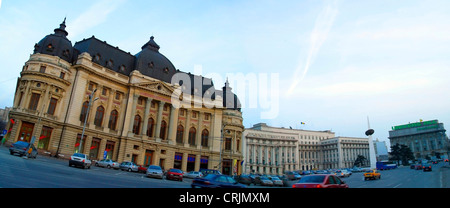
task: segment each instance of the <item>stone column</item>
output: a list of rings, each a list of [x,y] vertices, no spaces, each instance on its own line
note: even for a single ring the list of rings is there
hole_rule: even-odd
[[[129,134],[133,132],[134,120],[136,111],[136,107],[139,96],[140,95],[133,95],[133,99],[132,108],[131,114],[129,119],[130,119],[129,129],[128,132]]]
[[[170,117],[169,121],[168,138],[169,143],[174,144],[176,144],[176,136],[178,116],[179,112],[179,108],[175,108],[172,104],[171,106]]]
[[[142,135],[144,135],[143,138],[147,138],[148,121],[150,106],[152,99],[153,98],[147,98],[146,103],[144,114],[144,119],[143,117],[144,122],[142,130]]]
[[[188,141],[190,125],[190,117],[191,111],[190,109],[186,109],[186,123],[185,125],[183,139],[184,139],[183,144],[184,142],[184,146],[188,146],[189,145]]]
[[[182,162],[181,170],[185,172],[186,172],[187,168],[187,165],[188,153],[183,153]]]
[[[161,125],[162,119],[162,113],[165,102],[161,101],[160,102],[158,108],[158,112],[156,126],[156,131],[155,138],[160,138]]]
[[[202,125],[203,120],[204,112],[199,112],[198,125],[197,132],[195,140],[195,143],[198,149],[201,148],[201,135],[203,130]]]

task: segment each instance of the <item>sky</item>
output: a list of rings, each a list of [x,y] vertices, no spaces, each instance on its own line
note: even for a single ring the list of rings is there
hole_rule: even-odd
[[[369,116],[371,128],[375,130],[373,138],[388,142],[388,133],[392,126],[426,120],[437,119],[445,125],[450,126],[450,85],[447,80],[450,75],[450,0],[398,0],[357,1],[349,0],[322,0],[278,1],[263,0],[235,1],[205,1],[91,0],[66,1],[48,0],[33,1],[15,0],[2,0],[0,4],[0,73],[0,108],[12,106],[16,83],[24,64],[32,53],[34,44],[53,32],[65,18],[71,44],[93,36],[132,54],[137,54],[152,35],[160,46],[160,51],[180,70],[212,77],[216,89],[221,89],[226,78],[230,78],[231,85],[243,104],[244,126],[248,128],[257,123],[264,122],[271,126],[321,131],[328,130],[335,132],[336,136],[365,137]],[[239,76],[250,79],[242,82]]]

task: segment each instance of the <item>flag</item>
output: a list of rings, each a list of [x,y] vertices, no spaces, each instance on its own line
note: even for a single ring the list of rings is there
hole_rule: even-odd
[[[300,123],[303,125],[305,125],[305,123],[303,122]]]

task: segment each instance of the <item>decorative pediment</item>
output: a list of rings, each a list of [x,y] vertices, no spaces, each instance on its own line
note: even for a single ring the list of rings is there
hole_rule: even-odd
[[[147,82],[134,84],[138,87],[148,90],[165,95],[170,96],[171,96],[174,90],[174,88],[168,84],[164,82],[160,81],[151,81]]]

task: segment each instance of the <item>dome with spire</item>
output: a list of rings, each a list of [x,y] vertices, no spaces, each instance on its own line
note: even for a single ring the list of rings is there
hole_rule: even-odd
[[[54,29],[54,34],[50,34],[46,36],[36,44],[35,44],[33,53],[35,54],[37,53],[50,55],[57,56],[64,60],[71,63],[74,51],[71,41],[67,39],[68,32],[65,30],[66,26],[65,22],[66,18],[63,19],[65,20],[61,23],[59,28]]]
[[[152,35],[149,41],[141,47],[141,51],[135,55],[136,59],[135,66],[135,70],[137,70],[141,73],[148,76],[170,83],[172,77],[177,71],[175,67],[168,58],[159,52],[160,46],[154,41],[154,37]]]

